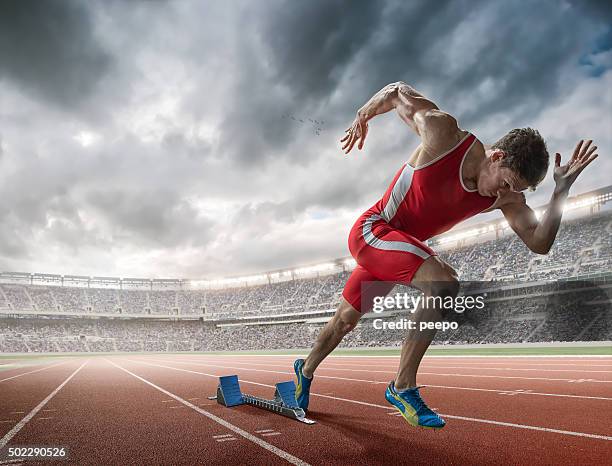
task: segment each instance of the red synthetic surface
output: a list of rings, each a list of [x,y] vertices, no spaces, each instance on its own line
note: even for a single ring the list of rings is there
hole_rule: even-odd
[[[397,357],[329,357],[316,373],[308,416],[318,422],[309,426],[247,405],[228,409],[205,398],[215,393],[218,375],[238,374],[243,392],[271,399],[275,382],[293,379],[291,356],[248,356],[160,355],[156,354],[74,358],[0,371],[0,434],[2,438],[81,366],[80,370],[7,442],[11,445],[56,445],[69,447],[70,460],[59,464],[287,464],[287,459],[313,464],[607,464],[612,454],[612,357],[491,358],[424,358],[418,382],[429,387],[420,390],[425,400],[447,419],[447,426],[439,431],[412,428],[384,400],[385,384],[393,378]],[[154,387],[150,383],[204,410],[200,413]],[[555,429],[563,432],[542,431],[533,428]],[[205,413],[219,417],[217,422]]]

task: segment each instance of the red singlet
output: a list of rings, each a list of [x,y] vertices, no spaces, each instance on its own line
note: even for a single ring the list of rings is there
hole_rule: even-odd
[[[465,157],[477,138],[469,132],[455,147],[418,168],[414,168],[406,163],[397,173],[382,199],[364,213],[353,226],[349,235],[349,249],[357,264],[343,289],[343,296],[357,311],[366,312],[371,309],[373,296],[368,296],[367,288],[376,288],[375,295],[387,294],[397,282],[409,284],[421,264],[429,257],[437,254],[423,242],[448,230],[458,223],[491,207],[497,198],[481,196],[477,191],[466,189],[461,176],[461,171]],[[387,285],[375,282],[392,282]]]

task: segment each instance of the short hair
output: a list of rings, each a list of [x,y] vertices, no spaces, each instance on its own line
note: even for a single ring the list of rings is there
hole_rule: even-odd
[[[491,148],[503,150],[506,156],[502,161],[502,166],[507,167],[520,175],[529,185],[532,191],[542,181],[547,172],[549,164],[549,155],[546,144],[544,140],[538,131],[531,128],[518,128],[512,130],[495,143]]]

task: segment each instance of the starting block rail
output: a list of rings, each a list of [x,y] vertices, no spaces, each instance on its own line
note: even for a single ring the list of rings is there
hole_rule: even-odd
[[[246,404],[267,410],[290,418],[306,424],[313,424],[316,422],[306,418],[304,410],[299,407],[295,399],[295,385],[293,381],[277,383],[275,387],[274,399],[266,399],[242,393],[237,375],[220,376],[216,396],[207,397],[212,400],[216,399],[218,403],[227,407],[231,407]]]

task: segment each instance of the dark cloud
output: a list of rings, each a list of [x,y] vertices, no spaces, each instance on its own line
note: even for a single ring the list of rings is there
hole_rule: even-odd
[[[24,91],[66,109],[72,110],[90,98],[101,78],[108,72],[112,65],[112,59],[94,37],[94,27],[86,2],[68,0],[64,1],[9,0],[0,3],[0,76],[7,78]]]
[[[381,20],[384,7],[380,3],[363,0],[355,1],[347,0],[318,0],[298,3],[288,1],[282,2],[274,7],[274,11],[264,15],[258,31],[261,35],[268,57],[274,67],[273,79],[284,84],[297,104],[301,107],[305,104],[327,98],[336,88],[346,67],[370,40],[375,33],[383,27]]]
[[[126,189],[121,190],[111,189],[93,191],[87,194],[87,201],[108,223],[116,241],[127,240],[140,247],[155,246],[162,246],[168,248],[179,246],[202,246],[210,237],[214,224],[210,219],[200,216],[197,210],[187,202],[181,199],[178,193],[165,190],[150,190],[140,191]]]

